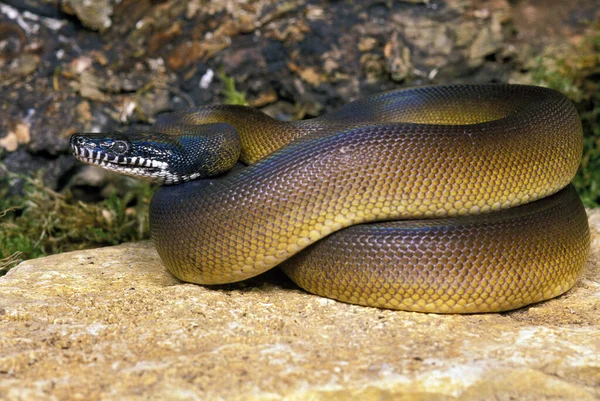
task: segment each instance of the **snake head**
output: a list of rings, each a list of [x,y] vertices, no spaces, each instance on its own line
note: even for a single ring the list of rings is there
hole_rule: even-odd
[[[153,182],[168,185],[221,174],[233,167],[239,157],[241,146],[237,133],[230,125],[218,123],[195,126],[183,127],[177,135],[153,132],[139,133],[82,133],[71,135],[70,145],[73,155],[82,162]]]

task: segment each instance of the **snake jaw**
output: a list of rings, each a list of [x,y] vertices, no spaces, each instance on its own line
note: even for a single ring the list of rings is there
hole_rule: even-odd
[[[181,182],[181,178],[170,172],[169,163],[161,160],[156,160],[134,151],[135,147],[129,137],[117,132],[109,136],[94,134],[76,134],[71,137],[70,142],[72,153],[75,158],[87,164],[98,166],[108,170],[162,184],[171,184]]]
[[[197,127],[190,127],[180,135],[171,135],[159,132],[133,133],[124,134],[119,132],[95,134],[91,133],[75,134],[70,138],[71,153],[80,161],[112,171],[164,185],[171,185],[220,174],[230,169],[236,162],[240,154],[241,144],[236,132],[229,124],[207,124]]]

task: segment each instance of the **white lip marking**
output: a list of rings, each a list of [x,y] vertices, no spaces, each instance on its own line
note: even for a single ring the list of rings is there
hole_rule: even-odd
[[[169,164],[162,161],[138,157],[127,157],[120,155],[109,155],[86,147],[72,146],[73,154],[81,161],[85,163],[102,167],[105,169],[140,178],[148,178],[158,182],[169,184],[174,184],[188,181],[193,178],[196,174],[181,176],[174,174],[169,171]]]

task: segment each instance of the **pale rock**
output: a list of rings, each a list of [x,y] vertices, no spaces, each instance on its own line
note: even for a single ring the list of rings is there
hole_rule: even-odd
[[[64,0],[62,4],[63,10],[68,13],[76,15],[83,25],[89,28],[97,30],[104,31],[112,25],[113,2],[109,0]]]

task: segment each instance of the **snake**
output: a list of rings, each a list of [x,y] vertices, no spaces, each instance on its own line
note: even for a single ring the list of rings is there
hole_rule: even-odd
[[[504,84],[461,84],[397,89],[355,100],[330,113],[311,119],[284,122],[248,106],[216,104],[159,115],[150,132],[77,133],[69,139],[73,155],[83,162],[162,184],[152,197],[149,214],[151,237],[166,268],[181,281],[209,286],[245,280],[278,266],[306,292],[348,303],[381,308],[438,313],[479,313],[511,310],[559,296],[569,290],[581,276],[591,244],[586,211],[571,182],[579,166],[583,144],[582,125],[575,108],[566,96],[550,88]]]

